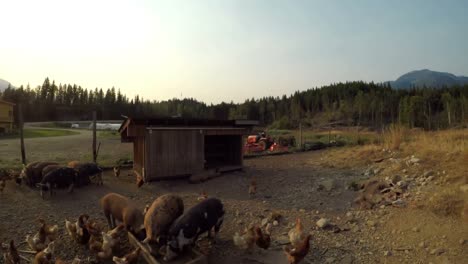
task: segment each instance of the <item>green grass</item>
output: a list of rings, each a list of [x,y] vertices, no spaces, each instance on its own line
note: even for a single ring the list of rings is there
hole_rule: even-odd
[[[97,137],[99,138],[116,139],[120,139],[120,135],[118,131],[103,130],[101,131],[97,131]]]
[[[24,129],[24,138],[32,138],[49,137],[66,136],[79,134],[79,132],[72,131],[68,130],[50,129],[43,129],[27,128],[29,129]],[[12,134],[14,135],[9,135],[1,137],[0,136],[0,140],[3,139],[10,139],[19,138],[19,134]]]

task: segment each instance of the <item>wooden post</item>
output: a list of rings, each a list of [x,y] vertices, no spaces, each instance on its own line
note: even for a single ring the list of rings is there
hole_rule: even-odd
[[[331,140],[331,124],[329,127],[328,139],[328,143],[330,146]]]
[[[23,119],[22,108],[21,104],[18,104],[18,114],[19,128],[20,138],[21,152],[21,156],[22,164],[25,165],[26,165],[26,159],[24,142],[23,123]]]
[[[96,163],[97,159],[96,139],[96,124],[97,114],[95,110],[93,112],[93,133],[92,131],[93,137],[92,147],[93,155],[93,162]]]
[[[302,127],[302,123],[300,123],[299,126],[300,134],[299,143],[299,147],[302,151],[303,144],[303,140]]]

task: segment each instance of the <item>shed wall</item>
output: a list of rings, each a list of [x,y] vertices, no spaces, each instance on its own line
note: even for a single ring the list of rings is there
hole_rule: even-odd
[[[145,176],[147,180],[171,178],[189,175],[203,170],[204,166],[204,135],[198,130],[148,130],[146,133],[146,157]]]

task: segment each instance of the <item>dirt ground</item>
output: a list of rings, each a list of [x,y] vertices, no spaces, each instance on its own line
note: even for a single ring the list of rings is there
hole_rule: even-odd
[[[26,235],[36,233],[37,217],[45,218],[50,224],[59,224],[61,231],[56,255],[65,260],[71,260],[76,256],[85,259],[91,254],[84,246],[78,245],[69,238],[64,229],[64,219],[74,220],[83,212],[105,224],[105,220],[98,204],[100,197],[110,192],[116,192],[134,199],[142,208],[164,193],[175,193],[183,197],[186,209],[195,204],[200,191],[206,191],[209,196],[220,198],[224,202],[226,213],[225,220],[216,243],[208,250],[202,250],[208,254],[209,263],[287,263],[281,247],[288,242],[287,234],[297,217],[301,219],[306,231],[312,233],[311,250],[303,263],[468,263],[468,223],[459,216],[439,216],[423,205],[442,186],[445,176],[457,167],[468,167],[465,163],[440,162],[436,167],[423,160],[417,165],[408,165],[403,160],[404,154],[398,154],[379,163],[372,162],[373,156],[364,158],[360,156],[364,147],[357,146],[348,148],[299,153],[277,156],[267,156],[245,160],[245,171],[229,173],[200,184],[190,184],[185,180],[156,182],[137,188],[129,171],[122,171],[120,178],[115,178],[109,170],[104,176],[104,186],[91,185],[77,190],[71,194],[61,191],[54,197],[41,200],[38,191],[16,186],[10,180],[0,198],[0,241],[5,242],[10,240],[23,241]],[[405,199],[407,207],[382,206],[372,210],[359,210],[351,204],[358,194],[347,186],[371,177],[384,178],[398,172],[409,179],[426,171],[429,165],[434,169],[435,181],[428,184],[411,183]],[[273,211],[278,211],[283,216],[278,225],[272,228],[272,246],[265,251],[259,249],[250,254],[236,248],[232,241],[233,233],[241,231],[252,222],[259,224]],[[315,225],[320,218],[328,218],[337,228],[321,229]],[[249,197],[248,186],[251,179],[255,179],[258,185],[258,194],[254,197]],[[380,171],[375,176],[362,173],[376,168]],[[463,176],[468,170],[456,170]],[[20,249],[26,249],[27,245],[21,245]]]

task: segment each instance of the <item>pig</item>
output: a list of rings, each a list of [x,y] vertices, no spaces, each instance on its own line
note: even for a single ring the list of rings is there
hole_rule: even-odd
[[[68,188],[68,192],[72,192],[77,175],[76,171],[70,168],[66,167],[60,167],[53,170],[46,174],[42,179],[40,183],[37,183],[37,187],[39,187],[41,192],[40,193],[42,198],[44,198],[43,192],[48,190],[51,197],[53,193],[53,188]]]
[[[78,186],[82,186],[87,185],[91,183],[90,177],[94,176],[97,180],[97,184],[102,185],[102,169],[95,163],[75,163],[70,162],[68,166],[74,168],[78,173],[78,180],[77,184]]]
[[[173,223],[168,232],[168,240],[166,248],[166,253],[164,260],[168,261],[174,258],[188,246],[190,246],[196,241],[200,235],[206,232],[208,233],[208,237],[211,237],[211,231],[214,227],[214,238],[219,231],[224,219],[224,210],[222,202],[216,198],[207,198],[191,208]]]
[[[142,229],[143,231],[144,216],[143,212],[137,208],[135,204],[127,198],[123,196],[116,193],[109,193],[100,199],[100,204],[108,223],[109,228],[116,228],[116,220],[123,222],[125,227],[128,231],[132,231],[134,234],[138,234]]]
[[[174,221],[176,219],[183,214],[184,210],[184,206],[183,201],[179,196],[171,194],[167,194],[161,196],[154,200],[152,204],[145,214],[144,225],[146,233],[146,237],[143,241],[144,243],[155,242],[160,242],[159,239],[166,236],[170,226]]]
[[[58,165],[48,165],[42,169],[42,177],[43,177],[50,172],[62,167],[64,166]]]
[[[56,165],[59,163],[51,162],[33,162],[23,167],[23,169],[20,175],[20,177],[28,186],[33,187],[42,180],[42,172],[43,168],[49,165]]]

